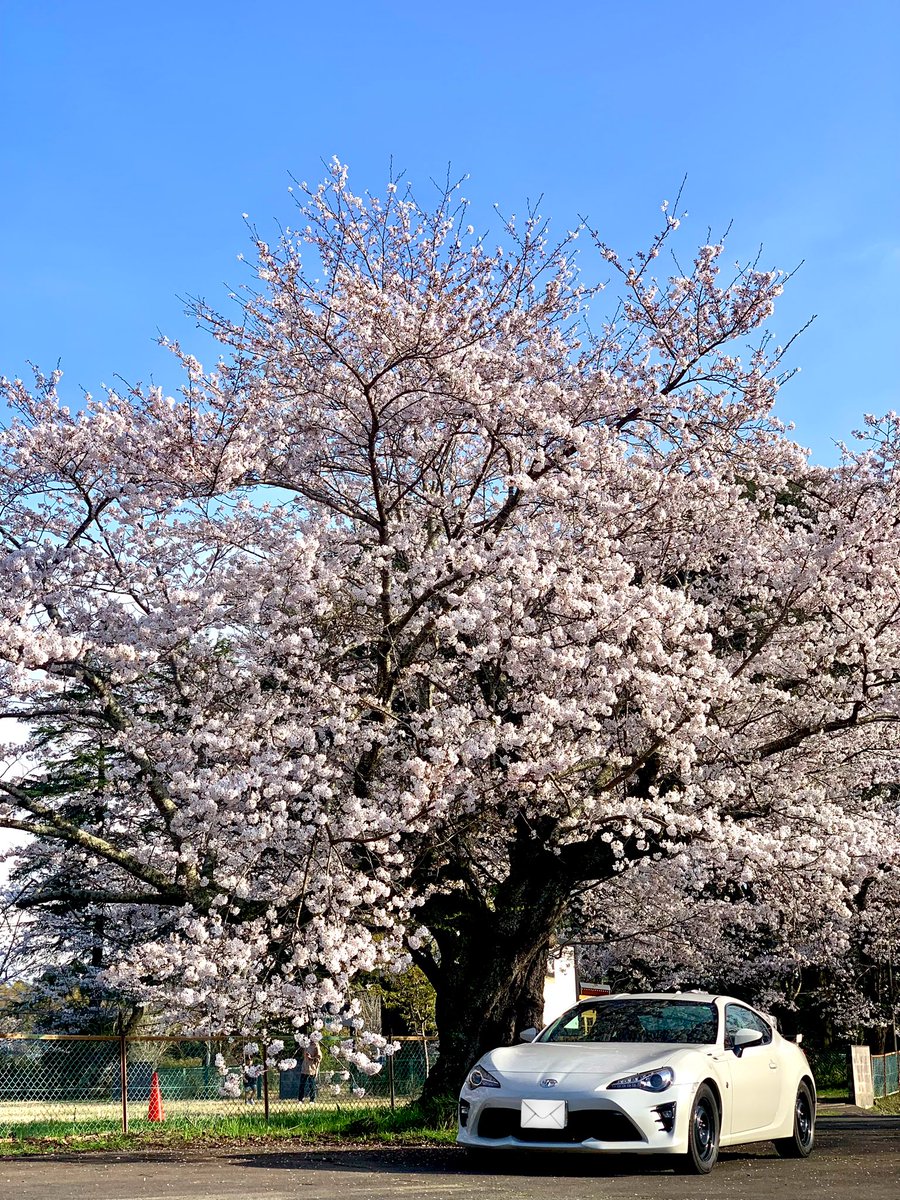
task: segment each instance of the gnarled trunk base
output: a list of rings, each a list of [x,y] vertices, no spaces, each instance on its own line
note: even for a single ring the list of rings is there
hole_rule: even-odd
[[[544,988],[552,932],[548,928],[535,943],[516,949],[486,944],[490,939],[472,937],[467,945],[460,945],[452,971],[442,970],[437,990],[436,1015],[439,1039],[439,1056],[426,1082],[422,1098],[424,1103],[441,1102],[456,1096],[468,1071],[483,1053],[498,1046],[516,1043],[521,1029],[542,1026]],[[465,932],[460,930],[460,943],[465,941]]]

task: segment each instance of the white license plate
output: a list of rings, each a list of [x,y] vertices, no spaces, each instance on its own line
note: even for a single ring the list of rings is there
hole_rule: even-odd
[[[551,1129],[565,1129],[567,1122],[567,1104],[565,1100],[529,1099],[524,1099],[521,1106],[521,1128],[526,1129],[530,1128]]]

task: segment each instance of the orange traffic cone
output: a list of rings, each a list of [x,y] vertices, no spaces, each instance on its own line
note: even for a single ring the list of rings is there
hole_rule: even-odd
[[[165,1116],[163,1108],[162,1099],[158,1076],[158,1072],[154,1071],[152,1077],[149,1101],[148,1120],[151,1122],[165,1122]]]

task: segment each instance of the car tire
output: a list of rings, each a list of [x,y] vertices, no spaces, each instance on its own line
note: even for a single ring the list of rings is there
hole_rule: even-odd
[[[719,1110],[715,1095],[708,1085],[702,1084],[697,1090],[691,1110],[688,1132],[688,1150],[681,1158],[678,1168],[681,1173],[690,1174],[707,1174],[713,1169],[718,1157],[721,1122]]]
[[[806,1158],[812,1153],[815,1141],[815,1102],[809,1084],[804,1080],[799,1085],[795,1100],[794,1111],[793,1131],[790,1137],[775,1140],[774,1145],[778,1155],[787,1158]]]

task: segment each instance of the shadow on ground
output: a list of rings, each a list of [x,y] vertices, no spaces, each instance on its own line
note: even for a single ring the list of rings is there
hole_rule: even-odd
[[[497,1152],[471,1156],[460,1149],[448,1148],[395,1149],[345,1149],[233,1154],[229,1158],[235,1165],[270,1170],[298,1170],[320,1168],[351,1173],[408,1174],[426,1174],[483,1177],[487,1175],[568,1178],[624,1177],[669,1174],[675,1169],[671,1160],[636,1155],[544,1154],[521,1152]],[[774,1149],[762,1143],[758,1148],[722,1151],[719,1162],[776,1158]]]

